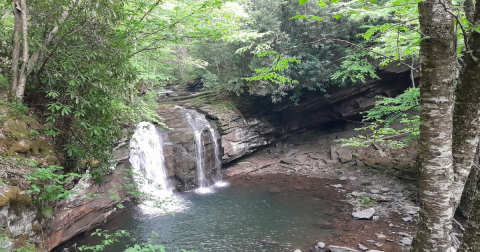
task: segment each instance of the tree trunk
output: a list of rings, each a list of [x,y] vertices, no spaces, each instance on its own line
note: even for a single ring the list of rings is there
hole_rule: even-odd
[[[473,30],[469,43],[472,53],[466,55],[466,65],[460,76],[460,84],[465,85],[464,96],[463,98],[464,102],[463,109],[468,110],[465,115],[469,120],[462,118],[461,120],[467,124],[464,127],[468,130],[464,137],[466,138],[473,139],[472,132],[477,132],[477,145],[478,143],[478,134],[480,103],[478,82],[480,81],[479,65],[480,49],[480,33]],[[480,252],[480,180],[479,176],[480,172],[479,161],[480,143],[477,150],[465,188],[466,203],[469,217],[467,226],[464,235],[463,242],[459,249],[459,252]],[[474,12],[472,9],[473,4],[470,0],[465,2],[466,10],[466,16],[476,27],[480,22],[480,2],[476,0]],[[459,180],[464,176],[466,171],[462,170],[455,174],[455,179]],[[455,182],[460,184],[460,181]]]
[[[474,30],[469,40],[469,45],[472,52],[465,55],[465,60],[466,64],[462,69],[456,89],[455,96],[455,103],[453,129],[453,143],[454,173],[453,195],[452,200],[456,208],[460,202],[464,186],[471,169],[479,141],[480,129],[480,122],[479,118],[480,112],[480,70],[479,66],[480,50],[480,34]],[[475,20],[474,24],[479,22],[480,18],[480,4],[477,3],[476,9]]]
[[[20,0],[14,0],[13,4],[14,8],[13,12],[14,16],[14,40],[12,60],[11,79],[12,77],[11,88],[12,86],[11,93],[12,96],[16,95],[16,91],[18,86],[18,74],[19,62],[21,46],[21,32],[22,28],[21,19],[21,13]]]
[[[27,16],[28,12],[26,2],[26,0],[20,0],[20,6],[22,10],[21,15],[22,26],[23,48],[22,67],[19,74],[19,78],[18,85],[16,91],[16,97],[21,100],[23,99],[26,83],[27,77],[29,73],[27,69],[29,58],[28,35],[28,21]]]
[[[463,195],[464,195],[462,204],[466,209],[466,215],[469,216],[472,210],[473,202],[476,191],[476,186],[478,178],[479,180],[480,170],[480,166],[479,168],[480,160],[480,145],[479,145],[475,154],[475,156],[472,167],[470,170],[470,173],[467,179],[464,189]]]
[[[452,244],[451,236],[453,203],[451,202],[453,175],[452,139],[453,100],[456,65],[456,35],[452,16],[447,12],[442,4],[437,0],[427,0],[419,3],[419,18],[422,35],[430,37],[421,41],[420,50],[421,67],[420,78],[421,118],[419,148],[418,152],[420,164],[419,175],[420,203],[421,208],[419,224],[416,236],[412,244],[412,251],[418,252],[435,251],[443,252],[450,251]],[[450,8],[450,2],[446,2],[445,7]]]
[[[477,180],[476,187],[476,192],[472,199],[472,205],[470,210],[468,223],[464,235],[463,242],[458,251],[459,252],[480,252],[480,192],[480,180]],[[477,167],[473,169],[478,169]]]

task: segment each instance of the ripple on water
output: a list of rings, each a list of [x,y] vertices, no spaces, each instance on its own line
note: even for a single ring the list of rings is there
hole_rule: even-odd
[[[172,252],[185,250],[199,252],[245,252],[280,252],[293,251],[297,248],[303,248],[318,240],[326,240],[331,237],[331,230],[315,227],[316,223],[333,222],[333,217],[324,211],[333,207],[331,202],[319,199],[298,191],[275,193],[268,192],[270,186],[248,185],[231,185],[223,188],[215,187],[215,193],[211,193],[214,187],[204,188],[207,194],[200,194],[195,191],[179,194],[181,206],[174,216],[151,213],[140,207],[129,209],[102,227],[105,230],[128,230],[132,237],[123,239],[118,243],[109,247],[108,251],[122,251],[125,247],[144,242],[151,238],[153,243],[163,245],[168,252]],[[78,241],[79,246],[100,244],[100,240],[87,234]],[[159,235],[153,237],[152,231]]]

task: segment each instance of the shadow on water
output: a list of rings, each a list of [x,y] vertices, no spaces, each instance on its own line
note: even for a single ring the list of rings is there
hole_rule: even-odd
[[[194,250],[198,252],[251,251],[292,251],[296,248],[303,248],[316,241],[330,238],[331,230],[315,227],[315,223],[331,221],[333,217],[328,215],[332,208],[331,202],[316,198],[300,192],[291,191],[278,193],[269,192],[269,185],[233,185],[229,187],[215,189],[215,193],[202,195],[189,192],[179,195],[183,200],[188,202],[188,208],[181,212],[170,215],[153,216],[145,214],[140,207],[128,209],[110,222],[99,228],[112,231],[121,230],[126,230],[131,233],[131,237],[122,239],[118,243],[108,246],[105,251],[121,251],[127,247],[136,244],[146,242],[151,238],[153,244],[162,244],[168,252],[186,250]],[[92,237],[88,233],[76,239],[78,246],[100,244],[101,240],[97,237]],[[53,251],[75,251],[67,248],[72,245],[64,244]]]

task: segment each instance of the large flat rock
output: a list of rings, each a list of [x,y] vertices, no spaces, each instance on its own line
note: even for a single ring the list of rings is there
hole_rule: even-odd
[[[353,218],[358,219],[371,219],[375,213],[376,212],[375,209],[371,208],[360,211],[354,212],[352,214]]]
[[[331,252],[357,252],[359,251],[351,248],[338,246],[331,245],[328,247]]]

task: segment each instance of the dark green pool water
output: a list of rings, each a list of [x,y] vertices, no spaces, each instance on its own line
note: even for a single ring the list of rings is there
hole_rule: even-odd
[[[268,186],[262,185],[233,185],[229,187],[215,189],[215,193],[201,195],[193,193],[184,193],[180,195],[184,203],[188,204],[188,209],[178,212],[173,216],[169,215],[153,216],[146,214],[138,207],[129,209],[100,229],[113,231],[118,230],[128,230],[133,237],[123,239],[118,243],[110,246],[104,251],[122,251],[127,246],[144,242],[151,238],[153,243],[165,246],[167,252],[186,250],[193,250],[200,252],[293,251],[297,248],[302,249],[317,241],[326,240],[330,235],[330,230],[315,228],[314,223],[331,221],[332,217],[324,214],[332,210],[331,203],[309,195],[296,192],[270,193]],[[92,245],[97,244],[101,241],[87,233],[76,241],[78,245]],[[61,251],[65,251],[68,246],[64,245]],[[152,237],[153,232],[157,233],[158,237]]]

